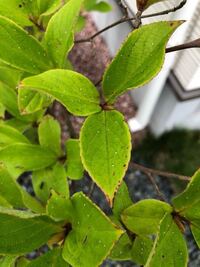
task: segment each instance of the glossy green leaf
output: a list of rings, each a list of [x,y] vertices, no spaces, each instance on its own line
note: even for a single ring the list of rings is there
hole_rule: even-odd
[[[44,15],[42,16],[47,16],[53,13],[57,10],[58,10],[61,5],[62,4],[60,0],[37,0],[39,10],[40,14]]]
[[[4,166],[0,166],[0,196],[4,198],[10,205],[16,208],[27,208],[35,212],[36,212],[40,213],[44,211],[44,209],[38,201],[30,195],[21,187],[20,186],[10,174]]]
[[[40,110],[44,110],[45,109],[51,104],[52,100],[48,95],[46,95],[33,91],[28,90],[30,89],[22,89],[24,90],[19,90],[18,104],[19,108],[21,114],[30,114],[36,112]]]
[[[19,24],[23,26],[31,26],[32,24],[33,23],[29,20],[28,13],[29,13],[27,9],[26,10],[25,2],[27,1],[17,0],[9,0],[9,5],[8,2],[4,0],[0,0],[0,15],[7,17]]]
[[[28,129],[31,127],[31,123],[29,122],[19,120],[15,118],[12,118],[3,122],[4,125],[7,125],[13,128],[14,128],[20,132],[23,133]]]
[[[52,249],[54,250],[49,251],[40,257],[30,262],[27,266],[28,267],[51,267],[49,266],[56,267],[69,267],[69,264],[65,261],[63,260],[62,256],[61,249],[57,248]]]
[[[66,143],[66,157],[67,155],[66,168],[67,176],[71,179],[76,180],[80,179],[83,177],[84,169],[81,161],[80,152],[80,145],[79,140],[73,139],[68,139]]]
[[[5,108],[1,102],[0,104],[0,119],[4,118],[5,116]]]
[[[0,101],[4,106],[9,113],[14,116],[20,116],[19,109],[18,111],[17,99],[17,95],[15,91],[11,88],[4,84],[0,82]]]
[[[51,70],[36,76],[30,77],[23,80],[20,86],[20,90],[27,89],[44,93],[56,99],[61,103],[72,113],[76,115],[86,116],[100,111],[101,109],[99,105],[99,94],[97,90],[91,82],[87,78],[80,74],[69,70],[60,70]]]
[[[157,232],[160,221],[166,213],[171,213],[173,209],[172,208],[169,204],[156,200],[152,199],[148,199],[146,200],[142,200],[131,206],[125,210],[123,212],[121,217],[123,222],[128,229],[132,232],[136,234],[144,236],[145,235],[154,234]]]
[[[147,237],[145,237],[137,236],[134,241],[131,253],[132,260],[136,263],[143,266],[144,265],[146,264],[148,258],[153,246],[153,240]]]
[[[14,265],[16,257],[14,256],[6,256],[1,259],[0,260],[0,267],[14,267]]]
[[[16,267],[27,267],[29,263],[29,260],[24,257],[20,257],[15,264],[16,264]]]
[[[37,171],[33,173],[33,176],[32,181],[34,190],[38,198],[44,203],[49,199],[50,195],[52,189],[59,194],[64,197],[69,197],[69,189],[67,179],[67,175],[65,169],[63,165],[59,163],[58,163],[53,166],[53,167]]]
[[[4,198],[0,195],[0,205],[1,207],[12,208],[12,205]]]
[[[54,63],[55,67],[59,68],[63,68],[65,64],[66,55],[72,47],[73,43],[73,37],[72,35],[83,0],[71,0],[61,8],[51,19],[48,24],[48,26],[45,35],[45,42],[48,53]]]
[[[34,122],[36,121],[42,116],[43,112],[43,111],[36,112],[32,114],[28,115],[21,115],[18,108],[17,92],[13,89],[5,84],[4,84],[0,82],[0,101],[4,106],[8,112],[19,120],[27,122]]]
[[[32,171],[42,169],[51,165],[55,163],[57,159],[56,154],[51,151],[51,150],[41,147],[37,145],[26,144],[22,144],[16,143],[18,144],[13,144],[6,147],[0,150],[0,162],[3,162],[6,166],[6,167],[16,170],[16,172],[22,173],[26,171]]]
[[[109,103],[113,103],[117,97],[125,92],[130,89],[136,88],[146,84],[159,73],[163,64],[165,56],[165,48],[168,41],[170,37],[174,31],[183,21],[172,21],[170,22],[159,22],[142,26],[138,29],[133,31],[128,37],[125,41],[118,53],[112,62],[108,67],[104,75],[103,82],[103,89],[106,100]]]
[[[16,68],[33,74],[37,74],[50,68],[50,64],[47,56],[45,51],[38,41],[21,28],[16,24],[10,20],[4,17],[0,16],[0,36],[1,40],[0,45],[0,60],[11,66]]]
[[[171,216],[172,215],[166,214],[160,224],[158,234],[153,246],[152,250],[146,264],[145,263],[145,267],[161,267],[159,266],[166,267],[186,267],[188,262],[188,257],[187,246],[185,240],[180,231],[178,227],[173,220]]]
[[[122,183],[117,192],[114,198],[113,211],[114,216],[119,220],[121,219],[120,217],[122,212],[127,208],[132,205],[132,201],[129,195],[128,187],[127,186],[125,182],[122,182]]]
[[[72,204],[71,199],[64,197],[60,195],[53,191],[51,191],[51,196],[47,203],[46,210],[47,214],[56,221],[66,221],[70,224],[73,220],[74,214],[74,209]]]
[[[114,194],[122,180],[127,169],[130,158],[131,146],[131,139],[128,127],[124,120],[122,114],[116,111],[112,110],[113,111],[103,111],[97,114],[91,116],[87,118],[81,130],[80,138],[81,152],[82,161],[85,168],[89,173],[92,178],[96,183],[104,192],[111,202],[114,196]]]
[[[31,213],[22,211],[18,211],[4,208],[0,207],[0,254],[19,255],[31,252],[35,249],[40,247],[48,241],[54,235],[63,231],[60,225],[57,224],[53,221],[46,215],[38,215]],[[31,242],[29,241],[31,237]]]
[[[200,193],[199,195],[200,189],[200,170],[198,170],[193,176],[191,179],[191,180],[186,189],[179,195],[172,200],[172,202],[176,210],[180,215],[188,218],[189,219],[193,219],[197,218],[197,213],[198,214],[198,218],[200,221],[200,212],[194,207],[197,207],[200,202]]]
[[[200,204],[200,197],[199,193],[200,187],[200,171],[198,170],[192,177],[190,182],[185,190],[179,195],[172,200],[172,202],[174,206],[177,213],[181,216],[187,219],[190,223],[191,230],[198,246],[200,247],[200,212],[199,208]]]
[[[112,6],[106,2],[104,1],[100,1],[100,2],[93,6],[92,9],[94,11],[104,12],[108,12],[112,10]]]
[[[81,32],[84,28],[86,24],[86,18],[82,16],[79,16],[75,27],[75,32],[78,33],[76,32]]]
[[[22,74],[21,71],[15,69],[8,66],[7,65],[0,62],[0,81],[5,84],[12,88],[16,88],[20,80]]]
[[[110,254],[108,257],[109,259],[117,261],[131,260],[131,256],[132,242],[127,234],[126,233],[122,235],[118,241],[117,241]]]
[[[24,143],[28,144],[29,142],[29,141],[24,135],[14,128],[10,126],[4,124],[0,124],[0,148],[2,148],[8,145],[15,143]]]
[[[72,202],[74,213],[74,218],[72,224],[72,230],[68,235],[65,240],[63,251],[63,258],[70,264],[74,267],[86,267],[91,266],[95,267],[100,266],[103,261],[108,255],[114,244],[119,238],[122,233],[122,231],[115,226],[102,212],[102,211],[85,196],[81,193],[76,193],[72,198]]]
[[[47,148],[51,149],[53,151],[59,156],[61,155],[61,128],[59,122],[52,117],[50,116],[44,116],[39,126],[38,131],[40,145]]]

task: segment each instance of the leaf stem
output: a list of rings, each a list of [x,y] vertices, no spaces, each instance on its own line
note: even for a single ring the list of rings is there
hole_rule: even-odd
[[[153,175],[157,175],[162,176],[168,178],[173,178],[185,181],[190,181],[190,177],[188,176],[186,176],[174,173],[162,171],[154,169],[148,168],[142,165],[132,162],[130,162],[129,167],[133,168],[134,169],[139,170],[146,174],[147,173],[149,173]]]
[[[127,13],[124,17],[123,17],[117,21],[107,26],[89,37],[82,39],[76,40],[75,43],[77,44],[79,43],[90,42],[99,35],[104,32],[122,23],[130,21],[134,21],[136,22],[138,21],[137,12],[136,16],[132,17],[128,17]],[[180,4],[170,9],[165,10],[163,11],[150,14],[145,15],[141,15],[140,17],[140,19],[148,18],[153,17],[165,15],[170,13],[175,12],[180,9],[186,4],[187,0],[182,0]],[[134,29],[136,28],[138,28],[133,25]],[[141,12],[139,13],[141,14]]]
[[[200,38],[199,38],[195,40],[194,40],[190,42],[189,42],[179,45],[167,48],[166,50],[166,54],[167,53],[183,50],[193,48],[200,48]]]

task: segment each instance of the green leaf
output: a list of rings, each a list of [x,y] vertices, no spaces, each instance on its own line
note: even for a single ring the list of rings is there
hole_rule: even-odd
[[[122,235],[113,248],[109,256],[108,257],[109,259],[117,261],[131,260],[131,255],[132,243],[130,239],[126,233]]]
[[[37,92],[31,91],[28,89],[22,89],[24,90],[19,90],[18,104],[20,111],[20,112],[22,115],[29,114],[42,110],[46,109],[51,103],[52,101],[51,97],[48,96]]]
[[[152,199],[148,199],[146,200],[142,200],[123,211],[121,218],[126,227],[132,232],[136,234],[144,236],[145,235],[153,234],[157,233],[158,227],[160,221],[166,213],[170,213],[173,211],[172,207],[168,204],[167,203]]]
[[[4,166],[0,166],[0,196],[4,198],[10,205],[16,208],[27,208],[35,212],[39,212],[40,213],[44,211],[44,209],[38,201],[30,195],[21,187],[20,186],[10,174]]]
[[[75,32],[78,33],[76,32],[81,32],[84,28],[86,24],[86,18],[82,16],[79,16],[75,27]]]
[[[10,20],[4,17],[0,16],[0,35],[1,39],[0,46],[0,60],[9,65],[16,68],[33,74],[37,74],[50,68],[50,64],[47,56],[45,51],[38,41],[16,24]]]
[[[129,195],[128,187],[127,186],[125,182],[122,182],[122,183],[117,192],[114,198],[113,211],[114,216],[120,221],[121,218],[120,217],[122,212],[127,208],[132,205],[132,201]]]
[[[49,266],[56,267],[69,267],[69,264],[64,261],[62,257],[61,249],[59,248],[54,248],[53,250],[49,251],[40,257],[30,262],[27,266],[28,267],[51,267]]]
[[[199,192],[200,188],[200,170],[198,170],[192,177],[190,182],[185,190],[179,195],[172,200],[172,202],[174,206],[176,211],[181,217],[186,218],[186,220],[190,221],[190,224],[191,230],[198,246],[200,247],[200,210],[199,212],[200,198]]]
[[[0,62],[0,81],[5,84],[12,88],[16,88],[20,80],[22,74],[21,71],[15,69],[8,66],[7,65]]]
[[[45,244],[48,240],[52,238],[52,236],[63,231],[60,225],[51,220],[48,216],[44,215],[38,215],[31,213],[22,211],[18,211],[4,208],[0,207],[0,254],[15,255],[20,255],[31,252],[35,249],[40,247]],[[31,242],[29,241],[31,237]]]
[[[128,127],[124,120],[122,114],[116,111],[112,110],[113,111],[103,111],[100,113],[91,116],[87,118],[81,130],[80,138],[81,152],[82,161],[85,168],[89,173],[92,178],[96,183],[103,191],[110,200],[112,202],[114,194],[122,180],[127,169],[130,158],[131,146],[131,139]]]
[[[46,16],[50,15],[56,11],[57,10],[58,10],[61,5],[61,1],[59,0],[37,0],[38,5],[40,14],[42,14],[42,16]]]
[[[0,119],[4,118],[5,116],[5,108],[1,102],[0,104]]]
[[[171,216],[172,215],[166,214],[160,224],[159,231],[159,232],[155,241],[153,247],[146,264],[145,263],[145,267],[157,267],[161,266],[166,267],[185,267],[187,266],[188,258],[187,246],[185,240],[180,231],[178,227],[173,220]]]
[[[104,75],[103,82],[103,89],[104,93],[107,103],[112,103],[115,101],[116,97],[122,94],[128,90],[142,86],[149,82],[149,81],[159,73],[163,64],[165,56],[165,48],[168,41],[170,37],[174,31],[183,21],[171,21],[169,22],[159,22],[143,26],[138,29],[133,31],[128,37],[124,43],[112,62],[108,67]]]
[[[15,264],[16,264],[16,267],[27,267],[29,263],[29,259],[28,261],[25,257],[20,257]]]
[[[32,22],[29,19],[27,10],[25,4],[24,6],[24,1],[20,0],[9,0],[9,5],[8,2],[4,0],[0,0],[0,15],[7,17],[19,24],[23,26],[32,26]]]
[[[106,12],[110,12],[112,10],[112,6],[106,2],[104,1],[100,1],[100,2],[93,6],[92,9],[93,11]]]
[[[198,170],[193,176],[191,179],[190,183],[188,184],[186,189],[179,195],[172,200],[173,205],[174,205],[176,212],[177,212],[182,216],[187,218],[191,220],[193,219],[197,219],[197,217],[200,221],[200,213],[196,207],[197,207],[199,202],[200,202],[200,196],[199,192],[200,188],[200,170]],[[197,215],[198,213],[198,217]]]
[[[0,260],[0,266],[3,267],[14,267],[14,265],[16,257],[14,256],[6,256],[1,259]]]
[[[33,179],[32,177],[33,187],[35,192],[37,196],[42,202],[46,203],[50,196],[51,191],[52,189],[59,194],[64,197],[69,197],[69,189],[67,179],[67,175],[65,169],[63,165],[59,163],[58,163],[53,166],[53,167],[33,172]]]
[[[87,116],[94,113],[99,112],[101,109],[99,103],[99,94],[97,90],[91,82],[87,78],[80,74],[69,70],[57,70],[48,71],[39,75],[27,78],[22,81],[20,87],[20,91],[24,89],[28,89],[42,93],[44,93],[54,98],[64,105],[69,111],[75,115]]]
[[[39,141],[41,146],[48,148],[55,152],[58,156],[61,156],[61,128],[59,122],[52,117],[48,115],[48,116],[43,117],[38,129]]]
[[[147,237],[136,236],[132,249],[132,251],[131,256],[133,261],[138,264],[143,266],[146,263],[153,246],[153,240]]]
[[[119,238],[122,233],[122,230],[116,228],[108,218],[104,215],[100,209],[96,206],[85,196],[81,193],[76,193],[72,198],[72,202],[74,213],[74,218],[72,224],[72,229],[69,233],[65,240],[63,251],[63,258],[70,264],[74,267],[86,267],[91,266],[95,267],[100,266],[103,261],[108,255],[114,244]]]
[[[8,112],[14,116],[20,116],[17,103],[17,95],[15,91],[11,88],[4,84],[0,82],[0,101],[4,106]]]
[[[7,200],[0,195],[0,205],[1,207],[12,208],[12,205],[10,203],[9,204]]]
[[[4,124],[0,124],[0,148],[2,148],[8,145],[15,143],[24,143],[28,144],[29,142],[29,141],[24,135],[14,128],[10,126]]]
[[[66,221],[71,223],[73,220],[73,208],[74,210],[72,203],[70,199],[62,196],[52,191],[52,194],[50,198],[47,203],[46,210],[47,214],[56,221]]]
[[[3,122],[4,125],[7,125],[11,127],[16,129],[17,130],[22,133],[26,131],[27,129],[31,127],[31,123],[24,121],[19,120],[15,118],[12,118]]]
[[[18,119],[22,121],[29,122],[34,122],[36,121],[42,116],[43,112],[43,111],[36,112],[32,114],[28,115],[21,115],[18,108],[17,96],[17,92],[13,89],[8,86],[7,85],[0,82],[0,101],[4,106],[9,113]]]
[[[25,144],[21,144],[17,143],[18,144],[13,144],[6,147],[0,150],[0,162],[3,162],[8,169],[13,169],[18,173],[20,174],[26,171],[32,171],[42,169],[51,165],[56,162],[57,159],[55,153],[48,149],[41,147],[38,145]]]
[[[67,155],[66,168],[67,175],[70,179],[75,180],[77,180],[82,178],[84,173],[84,169],[81,161],[80,152],[80,145],[79,140],[73,139],[68,139],[66,143],[66,157]]]
[[[73,45],[73,33],[74,29],[77,19],[83,0],[71,0],[66,4],[50,19],[45,35],[45,42],[48,53],[54,63],[55,67],[59,68],[63,68],[65,64],[66,55],[72,47]]]

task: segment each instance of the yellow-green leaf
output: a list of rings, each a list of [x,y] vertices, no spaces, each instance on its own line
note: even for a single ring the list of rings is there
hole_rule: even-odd
[[[96,267],[100,266],[103,261],[108,255],[110,251],[123,232],[123,231],[117,228],[103,213],[100,209],[85,196],[81,193],[77,193],[71,198],[73,209],[73,214],[72,229],[69,233],[65,240],[63,251],[63,258],[70,264],[74,267],[87,267],[89,266]]]
[[[148,199],[146,200],[142,200],[124,210],[121,217],[123,222],[128,229],[132,232],[136,234],[144,236],[145,235],[154,234],[157,232],[160,221],[166,213],[171,213],[173,209],[172,208],[169,204],[156,200],[152,199]]]
[[[1,38],[0,47],[0,60],[9,65],[16,68],[30,73],[35,74],[42,72],[50,68],[51,66],[46,53],[42,46],[40,44],[35,38],[31,36],[24,30],[12,21],[4,17],[0,16],[0,40]]]
[[[161,220],[157,237],[155,240],[153,247],[146,264],[145,263],[145,267],[186,267],[188,262],[188,255],[186,242],[180,230],[173,220],[171,215],[167,214],[166,214],[162,220]]]
[[[20,255],[28,253],[40,247],[45,244],[48,240],[52,238],[53,235],[59,233],[63,231],[62,227],[58,224],[45,215],[39,215],[28,212],[13,210],[0,207],[0,254],[15,255]],[[31,237],[31,242],[29,241]]]
[[[20,90],[27,89],[44,93],[56,99],[61,103],[72,113],[76,115],[86,116],[100,111],[101,109],[99,102],[99,94],[97,90],[90,80],[78,73],[68,70],[61,70],[58,69],[45,72],[39,75],[30,77],[23,80],[20,86]],[[20,92],[19,95],[20,98]]]
[[[66,143],[66,155],[67,159],[66,164],[66,169],[67,175],[70,179],[75,180],[77,180],[83,178],[84,169],[81,161],[80,152],[80,145],[79,140],[73,139],[69,139]]]
[[[71,0],[61,8],[51,19],[48,24],[48,26],[45,35],[45,42],[48,53],[54,63],[55,67],[59,68],[63,68],[65,64],[65,60],[67,55],[67,52],[72,48],[73,42],[73,33],[74,29],[81,6],[83,0]]]
[[[85,122],[81,130],[80,140],[81,150],[81,156],[83,164],[85,168],[96,183],[103,191],[110,200],[112,202],[113,197],[115,192],[119,186],[122,180],[127,169],[130,158],[131,146],[131,139],[129,130],[127,125],[122,114],[116,111],[112,110],[113,111],[103,111],[97,114],[88,117]]]
[[[108,103],[112,103],[115,101],[116,97],[122,94],[128,90],[139,87],[147,83],[159,73],[163,64],[165,56],[165,48],[168,41],[170,37],[175,30],[183,21],[175,21],[163,22],[165,21],[142,26],[138,29],[133,31],[128,37],[123,44],[117,55],[114,58],[112,62],[108,67],[104,75],[103,82],[103,90],[105,98]]]

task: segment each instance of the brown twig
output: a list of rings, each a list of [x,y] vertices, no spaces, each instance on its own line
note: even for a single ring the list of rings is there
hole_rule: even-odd
[[[132,17],[128,17],[126,16],[111,24],[87,38],[83,39],[76,40],[75,43],[79,43],[90,42],[99,35],[104,32],[122,23],[130,21],[136,21],[137,23],[137,16]],[[145,15],[141,15],[140,18],[141,19],[153,17],[165,15],[170,13],[175,12],[180,9],[186,4],[187,0],[183,0],[179,5],[170,9],[155,13]]]
[[[151,173],[153,175],[157,175],[162,176],[168,178],[173,178],[185,181],[190,181],[190,177],[174,173],[162,171],[149,168],[146,167],[142,165],[132,162],[130,162],[129,166],[134,169],[142,171],[144,173]]]
[[[200,38],[197,39],[190,42],[175,46],[167,48],[166,51],[166,53],[175,52],[175,51],[179,51],[187,49],[196,48],[200,48]]]
[[[153,176],[150,172],[146,172],[145,174],[146,174],[153,186],[158,196],[158,197],[160,200],[165,202],[166,201],[157,184],[154,177]]]

